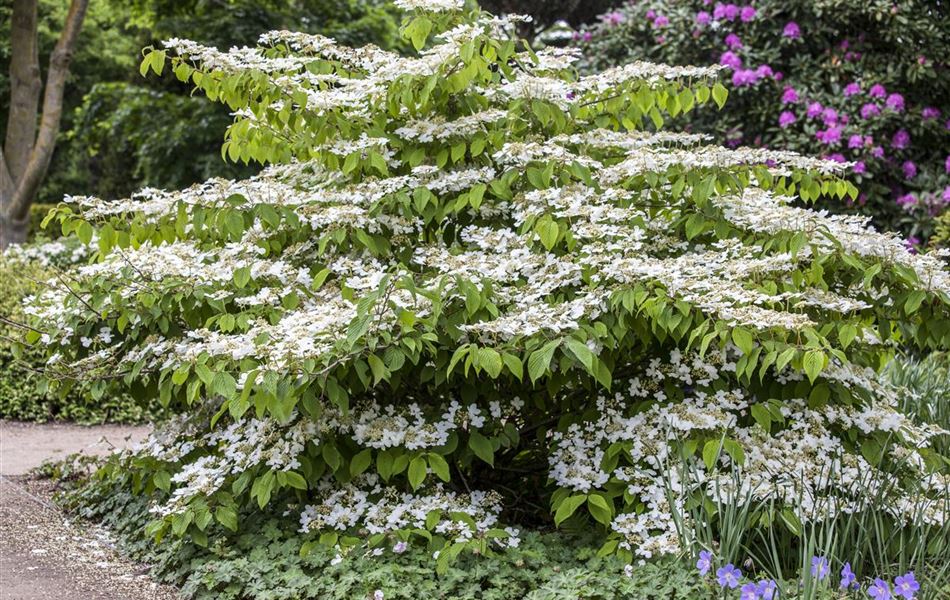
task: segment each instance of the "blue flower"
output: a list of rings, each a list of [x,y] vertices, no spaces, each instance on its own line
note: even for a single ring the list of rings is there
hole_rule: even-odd
[[[731,589],[737,588],[742,572],[730,563],[716,570],[717,580],[721,587],[728,587]]]
[[[742,586],[740,590],[740,600],[759,600],[760,596],[759,597],[758,587],[755,583],[751,582]]]
[[[773,580],[763,580],[758,583],[757,590],[758,597],[762,600],[773,600],[777,595],[777,583]]]
[[[840,588],[845,589],[857,586],[856,581],[856,577],[852,571],[850,563],[845,563],[845,564],[841,571],[841,579]]]
[[[920,585],[915,579],[913,571],[911,571],[904,575],[896,578],[894,590],[895,594],[909,600],[913,599],[916,592],[920,589]]]
[[[876,600],[890,600],[892,597],[889,584],[885,581],[879,578],[875,578],[873,585],[868,589],[868,595]]]
[[[696,565],[697,569],[699,569],[701,575],[705,576],[709,571],[711,567],[712,556],[710,551],[701,551],[699,555],[699,559],[697,560]]]
[[[817,578],[820,581],[826,578],[829,572],[829,567],[827,559],[823,557],[813,556],[811,562],[811,572],[812,576]]]

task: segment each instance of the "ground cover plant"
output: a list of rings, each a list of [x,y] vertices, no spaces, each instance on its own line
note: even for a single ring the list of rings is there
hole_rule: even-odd
[[[900,237],[868,229],[866,219],[815,212],[796,203],[858,196],[841,163],[775,150],[718,147],[699,134],[663,131],[666,120],[726,103],[719,67],[673,67],[638,62],[578,77],[576,49],[532,50],[509,35],[518,17],[497,18],[452,0],[400,0],[407,13],[401,31],[417,51],[408,57],[372,47],[348,48],[326,37],[281,31],[262,35],[259,46],[223,52],[178,38],[145,53],[142,72],[171,73],[235,112],[222,152],[232,160],[267,163],[261,174],[243,181],[214,180],[177,192],[145,190],[124,201],[71,197],[47,219],[92,248],[96,259],[27,304],[32,328],[24,340],[45,349],[51,387],[82,379],[99,395],[134,384],[178,414],[135,451],[114,459],[98,476],[148,500],[148,535],[161,543],[215,547],[231,536],[256,535],[264,511],[297,530],[299,551],[340,563],[407,549],[429,556],[431,572],[444,577],[458,562],[512,556],[537,531],[585,534],[594,553],[627,566],[675,557],[705,561],[703,585],[738,595],[742,567],[761,598],[760,584],[809,598],[837,593],[838,580],[810,575],[813,559],[852,573],[864,588],[913,574],[923,597],[939,597],[946,586],[948,461],[934,443],[947,433],[924,413],[904,414],[900,389],[877,375],[901,347],[926,353],[950,347],[950,273],[941,253],[911,253]]]
[[[723,64],[731,84],[730,110],[725,115],[698,115],[689,121],[696,131],[711,133],[722,143],[783,148],[854,163],[849,172],[863,192],[855,202],[846,202],[854,213],[872,215],[879,227],[902,231],[913,245],[925,243],[934,232],[934,220],[950,205],[950,103],[948,68],[950,64],[950,13],[946,3],[915,0],[823,0],[761,1],[744,3],[658,0],[625,3],[603,14],[600,23],[576,34],[589,68],[600,69],[638,59],[657,60],[673,64]]]

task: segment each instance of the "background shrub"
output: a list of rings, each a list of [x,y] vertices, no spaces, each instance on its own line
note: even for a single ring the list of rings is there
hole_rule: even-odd
[[[85,397],[85,389],[81,385],[54,392],[47,389],[46,382],[39,371],[44,364],[44,353],[37,347],[21,349],[12,341],[21,337],[21,331],[8,323],[0,321],[0,419],[32,421],[67,420],[85,424],[109,422],[144,422],[158,414],[157,402],[138,402],[128,393],[109,394],[97,400]],[[18,323],[27,321],[22,309],[23,298],[43,291],[47,280],[55,276],[57,266],[20,256],[14,251],[0,255],[0,316]],[[46,251],[45,260],[62,263],[70,261],[77,244],[70,247],[61,242],[54,242],[51,246],[62,247],[62,252],[52,257],[51,248]]]
[[[595,70],[635,60],[654,60],[675,64],[730,63],[731,89],[729,112],[723,116],[690,115],[692,129],[710,133],[723,143],[786,148],[859,163],[850,173],[863,192],[857,202],[842,209],[872,216],[877,226],[902,231],[913,245],[927,240],[934,230],[934,220],[950,203],[950,35],[950,4],[925,0],[770,0],[736,4],[696,0],[676,2],[654,0],[628,3],[602,15],[601,22],[577,34],[589,68]]]

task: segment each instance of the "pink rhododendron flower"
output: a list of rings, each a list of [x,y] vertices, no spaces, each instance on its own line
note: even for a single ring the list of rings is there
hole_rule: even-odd
[[[936,119],[940,117],[940,110],[935,107],[926,107],[922,109],[921,115],[923,119],[927,120],[932,119]]]
[[[653,24],[655,28],[659,28],[668,26],[670,22],[668,17],[664,15],[658,15],[654,21]]]
[[[906,179],[913,179],[917,174],[917,167],[915,163],[909,160],[908,160],[903,163],[902,168],[904,175]]]
[[[742,43],[739,37],[734,33],[729,33],[725,38],[724,42],[727,47],[731,50],[736,50],[742,48]]]
[[[604,14],[601,18],[607,24],[611,26],[615,26],[620,24],[625,21],[625,15],[618,11],[615,11]]]
[[[862,106],[860,110],[860,114],[863,119],[868,119],[872,117],[880,115],[880,108],[876,105],[872,103],[867,103]]]
[[[742,67],[742,61],[734,52],[730,51],[726,51],[721,54],[719,62],[722,65],[734,69],[738,69]]]
[[[789,111],[783,111],[780,115],[778,121],[779,127],[786,128],[797,120],[796,116],[793,112]]]
[[[893,148],[898,149],[905,149],[910,143],[910,134],[906,130],[902,129],[895,133],[892,139],[891,144]]]
[[[884,158],[885,154],[884,148],[880,146],[876,146],[872,148],[871,153],[872,157],[877,158],[875,159],[880,159]]]
[[[750,22],[756,17],[757,13],[756,9],[752,6],[746,6],[741,9],[740,16],[741,22]]]
[[[852,82],[845,87],[843,92],[845,97],[848,97],[859,94],[861,93],[861,89],[860,85],[856,82]]]
[[[869,91],[869,95],[873,98],[883,98],[887,96],[887,92],[884,86],[880,84],[876,84],[871,87]]]
[[[799,95],[795,89],[789,86],[784,89],[781,101],[784,104],[790,104],[797,103],[799,99]]]
[[[862,135],[857,134],[855,135],[851,135],[848,140],[848,148],[851,149],[861,148],[864,144],[864,139]]]
[[[887,107],[897,112],[902,112],[905,106],[905,102],[903,96],[897,93],[891,93],[887,98],[885,103]]]
[[[696,15],[695,19],[697,24],[702,25],[708,25],[711,21],[711,15],[706,11],[699,11]]]
[[[796,39],[801,38],[801,33],[800,28],[798,24],[794,22],[788,22],[784,27],[782,35],[787,38]]]
[[[829,127],[825,130],[819,130],[816,134],[816,138],[823,143],[827,145],[837,145],[841,139],[842,131],[840,127],[835,126]]]
[[[806,114],[808,118],[815,118],[822,114],[823,110],[823,106],[818,102],[813,102],[808,105]]]
[[[866,173],[866,164],[862,161],[857,161],[853,167],[853,171],[858,174],[862,174]]]

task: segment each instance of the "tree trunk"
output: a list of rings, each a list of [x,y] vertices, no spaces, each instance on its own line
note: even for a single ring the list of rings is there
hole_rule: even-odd
[[[17,220],[7,218],[5,215],[0,215],[0,248],[6,248],[12,244],[21,244],[25,242],[27,238],[30,223],[29,214],[24,218]]]
[[[37,0],[14,0],[11,36],[11,106],[4,149],[0,157],[6,163],[0,166],[0,225],[4,229],[0,236],[0,250],[19,238],[21,228],[25,229],[28,223],[29,208],[49,167],[59,130],[63,106],[63,95],[69,67],[88,6],[88,0],[72,0],[63,29],[50,58],[38,134],[36,132],[36,114],[39,91],[39,72],[36,28]],[[12,194],[9,184],[12,180]]]

